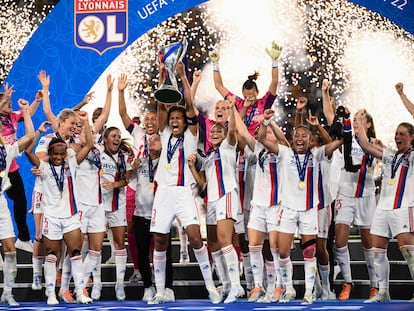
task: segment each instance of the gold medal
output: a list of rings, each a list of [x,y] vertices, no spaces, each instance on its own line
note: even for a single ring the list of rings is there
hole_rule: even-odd
[[[170,170],[171,168],[171,164],[170,163],[166,163],[165,165],[165,169]]]
[[[371,174],[372,172],[372,168],[370,167],[369,166],[367,170],[368,174]]]
[[[148,184],[148,188],[153,189],[154,187],[154,183],[153,182],[149,182]]]
[[[5,171],[1,171],[0,173],[0,177],[3,178],[6,176],[6,172]]]
[[[395,181],[395,179],[394,178],[390,178],[388,182],[390,186],[391,185],[394,185]]]
[[[104,169],[100,169],[99,172],[99,173],[101,177],[104,173],[105,172]]]
[[[302,182],[299,182],[298,186],[300,190],[306,189],[305,188],[305,182],[301,181]]]

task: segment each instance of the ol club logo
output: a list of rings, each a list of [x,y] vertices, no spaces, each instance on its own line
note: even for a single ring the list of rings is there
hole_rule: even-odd
[[[124,46],[128,40],[128,0],[74,0],[74,39],[76,47],[95,50],[100,55],[112,48]]]

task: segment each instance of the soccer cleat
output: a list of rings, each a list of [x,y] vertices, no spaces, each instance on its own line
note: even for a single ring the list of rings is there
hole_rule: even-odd
[[[101,295],[102,284],[100,283],[94,283],[92,287],[91,296],[92,299],[95,300],[99,300]]]
[[[149,287],[144,289],[144,294],[142,300],[142,301],[146,301],[147,302],[152,299],[152,298],[155,294],[155,290],[153,286],[151,286]]]
[[[47,299],[47,305],[58,305],[59,303],[59,302],[56,297],[56,295],[52,294],[53,295],[49,295]]]
[[[32,289],[33,290],[41,290],[42,288],[41,280],[41,276],[37,274],[33,276]]]
[[[233,289],[232,287],[227,297],[224,301],[225,304],[236,302],[237,298],[242,297],[245,293],[244,294],[244,289],[241,287],[234,287]]]
[[[341,301],[345,301],[349,299],[350,297],[351,290],[352,288],[352,284],[350,283],[344,283],[342,287],[342,289],[338,297],[339,300]]]
[[[75,300],[72,295],[70,291],[68,290],[60,290],[58,295],[65,303],[69,303],[70,304],[75,303]]]
[[[281,296],[279,300],[280,303],[287,303],[296,298],[296,292],[292,287],[291,289],[287,289]]]
[[[139,270],[138,269],[134,269],[134,271],[130,278],[129,277],[129,282],[133,283],[137,283],[142,280],[142,276]]]
[[[374,297],[378,294],[378,289],[374,287],[371,287],[369,291],[369,299],[373,298]]]
[[[190,258],[188,253],[184,251],[181,251],[180,254],[180,258],[179,263],[182,264],[186,264],[190,262]]]
[[[308,292],[310,293],[305,293],[305,294],[301,303],[302,304],[311,304],[313,303],[312,294],[313,293]]]
[[[19,303],[17,302],[16,301],[11,293],[6,293],[8,294],[3,293],[0,299],[1,303],[5,304],[9,306],[19,306]]]
[[[333,292],[328,288],[323,287],[322,290],[322,294],[320,299],[324,301],[329,300],[335,300],[336,298],[336,296],[334,292]]]
[[[26,241],[22,241],[19,239],[17,239],[15,243],[15,248],[20,249],[27,252],[33,253],[33,244],[30,240]]]
[[[372,303],[387,302],[391,301],[391,299],[388,291],[386,292],[381,292],[383,293],[378,292],[375,296],[369,299],[364,301],[364,303]]]
[[[175,296],[174,291],[170,288],[166,287],[168,288],[165,288],[164,295],[164,302],[175,302]]]
[[[273,295],[271,299],[271,302],[278,302],[284,291],[283,287],[279,286],[277,286],[274,291]]]
[[[116,299],[119,301],[123,301],[127,298],[126,297],[124,289],[124,285],[122,284],[116,284],[115,287]]]
[[[92,299],[88,297],[82,292],[81,294],[77,294],[76,297],[76,303],[81,304],[88,304],[92,302]]]
[[[320,280],[319,281],[315,281],[313,290],[312,297],[313,300],[317,300],[321,299],[322,295],[322,288]]]
[[[213,304],[217,304],[221,302],[222,300],[222,298],[220,294],[217,290],[215,286],[209,286],[207,287],[206,287],[209,294],[209,298],[210,300]]]
[[[264,297],[265,292],[263,288],[261,287],[255,287],[249,292],[249,296],[248,301],[251,302],[255,302],[259,300],[263,295]]]
[[[160,304],[165,302],[164,299],[164,291],[166,290],[160,290],[162,291],[158,291],[154,296],[153,298],[148,301],[148,304]]]

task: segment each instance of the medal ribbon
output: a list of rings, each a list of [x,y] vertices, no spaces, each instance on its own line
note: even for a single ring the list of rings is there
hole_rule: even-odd
[[[61,166],[60,176],[58,175],[54,165],[49,161],[49,165],[51,170],[57,186],[62,195],[64,183],[64,174],[65,176],[64,169],[64,165]]]
[[[243,120],[247,128],[249,128],[250,125],[254,116],[258,103],[257,104],[257,100],[252,107],[252,108],[249,114],[244,116]]]
[[[300,160],[298,155],[296,151],[294,151],[294,154],[296,162],[297,169],[300,181],[303,182],[304,182],[306,173],[306,169],[307,167],[310,154],[311,154],[310,149],[308,149],[305,155],[305,157],[302,165],[300,162]]]
[[[173,136],[171,133],[168,143],[167,150],[167,159],[168,163],[170,163],[173,156],[175,152],[179,146],[183,142],[184,138],[184,134],[181,135],[177,140],[174,145],[173,147],[171,141]]]

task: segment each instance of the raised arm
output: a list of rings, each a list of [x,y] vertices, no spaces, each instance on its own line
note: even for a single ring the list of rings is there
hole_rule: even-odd
[[[201,70],[195,70],[193,74],[193,78],[191,86],[191,95],[193,102],[195,102],[195,98],[198,87],[200,83],[202,74]],[[198,114],[198,110],[196,113]]]
[[[0,110],[3,110],[4,106],[11,100],[12,93],[14,92],[13,85],[9,87],[9,84],[6,82],[4,86],[4,93],[1,99],[0,104]]]
[[[31,117],[29,111],[29,105],[28,101],[22,99],[18,99],[18,104],[23,114],[25,129],[25,135],[21,137],[18,141],[19,147],[19,152],[22,152],[27,146],[33,138],[34,136],[34,129]]]
[[[35,98],[31,105],[29,107],[29,113],[32,117],[34,114],[37,110],[41,100],[42,100],[43,96],[43,94],[42,90],[38,90],[36,93]]]
[[[43,69],[39,73],[38,78],[41,84],[42,84],[43,102],[43,110],[54,131],[58,131],[58,123],[57,119],[55,115],[52,111],[51,108],[49,92],[50,80],[50,75],[49,77]]]
[[[118,110],[124,126],[126,128],[128,128],[132,121],[130,117],[128,116],[127,111],[124,92],[128,84],[127,81],[127,75],[123,72],[118,78]]]
[[[327,124],[330,125],[332,124],[335,116],[335,112],[333,102],[332,104],[331,98],[329,94],[329,89],[331,85],[331,81],[327,80],[328,79],[323,79],[322,84],[322,94],[323,112],[325,117],[327,121]]]
[[[400,82],[395,85],[396,90],[400,97],[402,102],[403,103],[405,107],[412,116],[414,116],[414,105],[408,98],[404,92],[404,84]]]
[[[274,114],[274,111],[271,109],[266,109],[263,115],[259,116],[259,120],[261,124],[258,131],[257,140],[263,144],[269,151],[275,154],[279,154],[279,144],[278,142],[270,141],[267,139],[267,126],[269,125]]]
[[[370,154],[378,159],[382,159],[383,152],[383,148],[379,148],[379,146],[370,143],[368,138],[366,134],[366,119],[365,115],[363,112],[359,113],[358,114],[359,121],[358,123],[363,126],[358,126],[358,128],[354,128],[355,135],[359,138],[359,143],[360,147]]]
[[[213,64],[213,75],[214,83],[216,90],[220,93],[222,97],[224,97],[228,94],[229,90],[224,86],[220,72],[219,66],[220,52],[220,45],[217,45],[215,49],[209,53],[210,58]]]
[[[275,136],[280,144],[290,147],[290,144],[286,138],[285,134],[283,132],[277,124],[273,119],[270,119],[269,126],[271,126],[271,128]]]
[[[308,117],[306,120],[310,125],[316,127],[317,130],[322,140],[322,144],[326,144],[332,141],[332,140],[329,134],[325,129],[319,122],[318,118],[315,116],[313,116],[311,111],[309,109],[308,113]]]
[[[40,163],[40,159],[39,158],[33,151],[35,144],[40,135],[48,130],[47,126],[50,125],[48,121],[43,121],[45,122],[42,122],[38,129],[35,131],[34,136],[30,141],[26,147],[25,152],[25,153],[29,160],[34,166],[38,167]]]
[[[273,41],[270,49],[268,48],[265,49],[267,54],[271,57],[272,61],[271,81],[269,87],[268,91],[273,95],[276,95],[277,91],[278,83],[279,79],[278,60],[282,50],[282,47],[278,45],[275,41]]]
[[[182,63],[181,61],[177,63],[176,68],[176,72],[180,78],[182,82],[182,84],[184,91],[184,99],[186,106],[185,105],[186,111],[186,115],[187,119],[196,119],[196,113],[194,108],[193,101],[191,95],[191,90],[190,85],[187,79],[183,62]],[[198,134],[198,123],[195,121],[196,122],[192,122],[188,123],[188,127],[194,136]]]
[[[234,115],[236,123],[237,132],[238,144],[239,150],[244,150],[245,145],[246,143],[253,152],[256,142],[255,138],[249,133],[247,128],[240,115],[237,111],[236,107],[231,108],[233,109],[235,113]]]
[[[85,95],[85,96],[82,101],[72,108],[72,109],[76,111],[81,109],[91,101],[94,97],[94,95],[95,91],[92,91]]]
[[[303,124],[302,115],[304,108],[306,108],[307,104],[308,101],[306,97],[302,96],[299,96],[296,103],[295,122],[294,121],[295,127],[296,127]]]
[[[229,99],[228,97],[229,104],[229,108],[227,109],[230,109],[229,116],[229,120],[227,136],[228,143],[232,146],[234,146],[237,142],[237,135],[235,115],[237,114],[234,107],[235,99],[234,97],[230,97]]]
[[[92,148],[94,144],[94,139],[92,133],[91,127],[90,127],[88,119],[88,115],[86,111],[79,111],[78,113],[78,117],[83,121],[85,128],[84,126],[85,136],[85,143],[82,147],[76,154],[77,163],[80,164],[87,156],[89,152]]]
[[[110,74],[108,74],[107,77],[107,89],[105,103],[101,113],[98,118],[97,118],[93,124],[93,128],[92,129],[94,133],[98,133],[101,131],[108,119],[111,107],[112,101],[112,93],[114,82],[114,80]]]

